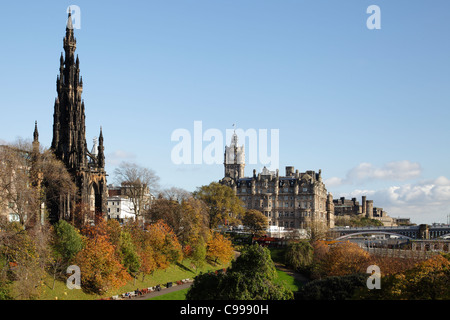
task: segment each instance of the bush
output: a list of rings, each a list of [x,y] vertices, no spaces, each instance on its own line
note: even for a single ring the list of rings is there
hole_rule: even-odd
[[[300,289],[296,297],[297,300],[344,300],[352,298],[358,290],[365,287],[368,276],[368,274],[359,273],[345,276],[333,276],[322,279],[315,280],[308,283]]]
[[[186,296],[186,300],[220,300],[224,299],[229,300],[285,300],[293,298],[293,293],[289,289],[282,285],[275,283],[277,275],[269,250],[258,245],[254,245],[247,247],[236,260],[232,262],[232,265],[225,274],[202,274],[196,277]]]

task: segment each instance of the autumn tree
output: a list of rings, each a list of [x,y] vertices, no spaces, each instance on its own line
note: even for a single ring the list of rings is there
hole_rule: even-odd
[[[214,233],[210,240],[207,244],[207,250],[206,254],[207,258],[215,263],[219,262],[223,264],[230,262],[233,257],[234,251],[233,246],[230,240],[221,234],[219,233]]]
[[[99,294],[102,294],[110,290],[118,288],[126,284],[127,281],[131,279],[124,266],[118,261],[115,249],[108,239],[106,235],[102,234],[98,234],[94,237],[86,239],[84,247],[76,256],[73,263],[80,267],[81,273],[81,282],[82,288],[88,292]]]
[[[177,237],[171,228],[163,221],[159,219],[159,221],[147,227],[148,236],[148,240],[153,250],[154,260],[158,269],[165,269],[172,263],[180,262],[183,258],[182,253],[182,248],[179,242]]]
[[[17,299],[36,299],[39,295],[39,288],[41,280],[44,276],[43,269],[40,264],[40,257],[35,243],[32,238],[19,222],[13,222],[11,223],[2,223],[0,235],[0,264],[6,267],[7,273],[2,275],[3,282],[10,283],[14,282],[14,286],[11,286],[8,295]]]
[[[262,236],[266,231],[269,225],[268,219],[261,211],[253,209],[252,209],[245,211],[245,212],[242,219],[242,223],[245,228],[250,231],[253,235],[258,236]]]
[[[370,255],[356,244],[348,242],[334,244],[330,247],[321,264],[321,270],[325,276],[335,276],[346,275],[356,273],[362,273],[366,272],[367,268],[370,264]]]
[[[139,257],[140,261],[139,272],[142,276],[142,281],[144,281],[146,275],[150,275],[157,269],[157,265],[155,259],[155,253],[153,249],[151,240],[152,236],[145,230],[141,226],[137,221],[131,221],[124,225],[124,229],[130,236],[135,248],[136,252]]]
[[[207,205],[209,209],[209,220],[210,228],[213,229],[221,225],[236,225],[240,223],[240,218],[244,213],[243,202],[238,198],[230,187],[222,185],[216,182],[213,182],[208,185],[203,186],[197,189],[192,195],[197,199],[203,200]]]
[[[382,290],[359,290],[355,298],[366,300],[444,300],[450,299],[450,266],[449,257],[443,254],[438,254],[428,259],[419,262],[414,266],[394,274],[387,274],[383,272],[383,268],[380,266],[381,274],[381,286]]]
[[[183,220],[183,214],[181,208],[181,204],[176,201],[160,197],[152,202],[152,206],[146,211],[145,216],[147,222],[152,223],[156,222],[160,220],[164,221],[174,232],[178,236],[180,236],[182,232],[184,227]]]
[[[398,277],[397,289],[400,289],[402,298],[413,300],[423,299],[428,300],[435,300],[440,299],[445,300],[450,299],[450,261],[442,255],[438,254],[431,258],[426,260],[414,267],[404,272],[402,277]]]
[[[183,229],[179,236],[183,244],[189,244],[193,245],[200,241],[207,242],[210,236],[208,208],[204,201],[190,197],[191,198],[184,199],[181,204],[181,210],[183,214]]]

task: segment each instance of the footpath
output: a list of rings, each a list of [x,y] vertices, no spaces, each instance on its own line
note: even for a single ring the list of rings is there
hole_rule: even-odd
[[[188,282],[180,285],[176,285],[168,288],[163,288],[159,291],[153,291],[146,294],[131,298],[131,299],[128,300],[147,300],[154,297],[159,296],[176,291],[182,290],[188,288],[192,285],[192,282]]]

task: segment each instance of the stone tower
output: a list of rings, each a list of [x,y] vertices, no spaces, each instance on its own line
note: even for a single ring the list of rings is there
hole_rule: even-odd
[[[225,147],[224,161],[225,173],[225,178],[230,178],[236,180],[244,177],[245,159],[245,151],[244,146],[238,146],[238,138],[236,133],[234,132],[231,142],[230,146]]]
[[[63,212],[51,212],[50,220],[54,222],[60,219],[72,219],[74,204],[82,204],[97,216],[105,214],[107,209],[107,191],[104,150],[102,130],[100,129],[98,149],[96,153],[89,152],[86,141],[85,112],[85,104],[81,97],[83,89],[83,83],[80,72],[78,55],[75,58],[76,42],[72,22],[71,12],[69,12],[65,36],[63,40],[64,56],[61,52],[59,74],[56,81],[57,93],[54,106],[53,140],[51,147],[57,158],[62,161],[74,178],[79,193],[68,199],[60,199],[65,203]]]

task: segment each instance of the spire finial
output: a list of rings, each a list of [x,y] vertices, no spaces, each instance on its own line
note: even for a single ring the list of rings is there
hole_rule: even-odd
[[[38,129],[37,125],[37,121],[35,121],[35,126],[33,135],[34,141],[35,142],[37,142],[39,137]]]
[[[68,29],[72,30],[73,28],[71,13],[72,11],[71,7],[69,5],[68,10],[68,14],[67,25],[67,29]]]

